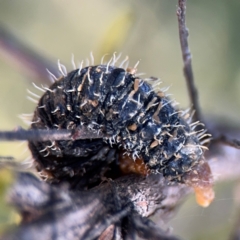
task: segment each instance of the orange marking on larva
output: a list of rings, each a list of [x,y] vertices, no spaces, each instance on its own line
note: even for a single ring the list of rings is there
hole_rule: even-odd
[[[138,91],[139,85],[139,79],[135,79],[133,88],[134,88],[130,93],[128,97],[130,100],[132,98],[134,94]]]
[[[77,90],[79,92],[83,91],[82,90],[83,85],[88,75],[88,71],[87,74],[86,72],[81,83],[78,87]]]
[[[96,70],[95,71],[99,73],[100,71],[101,73],[101,69],[100,68],[96,68]]]
[[[134,74],[138,71],[137,70],[136,68],[130,68],[130,67],[126,69],[126,73],[127,72],[130,74]]]
[[[148,173],[148,169],[145,164],[143,160],[141,158],[137,158],[135,161],[129,156],[127,154],[123,155],[124,152],[121,152],[119,159],[119,165],[122,172],[122,173],[127,174],[131,173],[135,173],[143,175],[147,175]]]
[[[134,85],[134,91],[137,92],[139,87],[139,82],[140,82],[138,78],[136,80],[135,78]]]
[[[157,99],[155,96],[148,104],[146,108],[146,110],[150,110],[148,109],[154,104]]]
[[[159,146],[159,142],[156,140],[155,140],[151,143],[150,148],[153,148],[157,146],[158,144]]]
[[[129,93],[128,98],[131,99],[135,93],[135,90],[133,90]]]
[[[181,158],[181,156],[178,152],[178,154],[174,154],[174,155],[176,159],[177,160]]]
[[[162,135],[168,135],[169,137],[173,137],[173,135],[171,135],[168,131],[164,131],[163,133],[162,131]]]
[[[88,101],[93,107],[97,107],[98,105],[98,101],[96,100],[88,100]]]
[[[190,114],[186,114],[183,118],[187,120],[188,119],[190,118]]]
[[[129,126],[128,127],[129,130],[134,131],[136,130],[138,126],[136,125],[138,124],[133,123],[135,124],[133,124]]]
[[[156,93],[158,94],[157,95],[162,98],[166,97],[165,96],[164,92],[160,91]]]
[[[163,152],[164,158],[167,159],[167,157],[168,157],[166,152],[164,150]],[[175,171],[175,170],[174,169],[174,171]]]
[[[214,197],[214,192],[212,188],[213,182],[211,171],[209,166],[207,162],[203,161],[204,162],[200,163],[196,166],[194,166],[192,170],[188,173],[186,175],[184,178],[186,183],[194,189],[197,203],[201,206],[203,207],[207,207],[213,201]]]
[[[159,115],[159,113],[162,107],[162,103],[160,102],[157,108],[157,109],[154,114],[153,117],[154,120],[159,123],[161,122],[158,115]]]
[[[82,83],[78,86],[77,91],[80,92],[81,92],[82,88],[83,83],[82,85]]]

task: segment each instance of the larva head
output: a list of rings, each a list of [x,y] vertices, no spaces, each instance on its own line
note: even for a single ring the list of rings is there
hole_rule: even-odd
[[[190,133],[188,138],[186,136],[186,142],[181,148],[178,153],[174,154],[174,156],[169,162],[164,172],[168,179],[173,180],[173,181],[177,179],[177,181],[182,182],[188,185],[194,189],[196,196],[196,200],[200,206],[207,207],[211,203],[214,198],[214,193],[212,188],[213,184],[212,174],[210,168],[208,164],[205,160],[203,155],[205,147],[200,144],[198,137],[194,136]]]
[[[202,155],[202,146],[198,145],[191,145],[189,146],[187,145],[180,150],[181,154],[185,154],[186,159],[190,159],[194,164],[189,168],[186,167],[186,171],[184,175],[183,176],[183,181],[194,189],[196,196],[196,200],[198,204],[204,207],[207,207],[211,203],[214,198],[214,193],[212,188],[213,184],[213,181],[211,172],[210,168],[208,164],[204,159]],[[197,159],[197,156],[201,156],[200,159]],[[185,167],[185,165],[182,166]]]
[[[191,133],[189,133],[185,131],[186,132],[182,132],[183,136],[184,142],[183,144],[178,144],[180,143],[176,141],[176,145],[179,149],[172,156],[169,160],[166,165],[167,165],[166,170],[165,168],[164,173],[168,178],[170,180],[177,180],[182,183],[183,179],[182,178],[184,174],[192,170],[195,165],[198,165],[203,157],[203,151],[202,147],[196,137],[192,136]]]

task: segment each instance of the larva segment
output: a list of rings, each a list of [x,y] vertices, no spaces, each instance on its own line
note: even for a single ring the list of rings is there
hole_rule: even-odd
[[[108,65],[97,65],[75,70],[62,77],[49,88],[40,99],[33,118],[32,129],[71,129],[76,131],[84,126],[94,133],[100,133],[105,137],[98,139],[81,139],[62,141],[30,142],[29,145],[38,166],[39,171],[47,170],[51,172],[54,179],[59,181],[74,178],[81,182],[80,186],[89,187],[89,183],[86,179],[93,179],[92,182],[99,183],[107,171],[113,173],[112,168],[119,169],[118,165],[119,153],[124,150],[133,159],[142,159],[149,171],[156,173],[160,172],[171,181],[180,182],[187,182],[186,176],[203,160],[203,150],[196,135],[187,121],[176,108],[172,106],[171,101],[161,92],[154,92],[152,86],[142,79],[134,76],[135,72]]]

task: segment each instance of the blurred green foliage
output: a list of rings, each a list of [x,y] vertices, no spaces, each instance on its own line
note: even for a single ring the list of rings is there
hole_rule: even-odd
[[[122,52],[123,59],[128,54],[131,67],[140,59],[139,72],[145,72],[147,76],[153,76],[160,77],[164,86],[172,85],[170,91],[182,107],[190,106],[182,72],[182,61],[178,37],[176,10],[177,1],[171,0],[106,0],[102,1],[94,0],[71,1],[47,0],[38,1],[24,0],[0,0],[0,24],[8,29],[21,39],[24,43],[55,62],[59,59],[71,70],[70,60],[72,52],[78,62],[89,57],[91,50],[95,58],[95,63],[100,62],[101,56],[107,53],[111,55],[115,51]],[[217,0],[213,1],[205,0],[189,0],[187,10],[187,23],[190,30],[190,45],[193,56],[193,65],[196,82],[199,92],[202,109],[206,115],[213,115],[238,123],[240,102],[240,32],[238,27],[240,20],[240,2],[236,0]],[[232,208],[233,202],[231,188],[228,186],[217,191],[216,201],[207,209],[201,209],[197,207],[195,202],[185,204],[177,218],[172,221],[171,225],[176,233],[187,239],[226,239],[235,218]],[[34,104],[26,100],[26,88],[35,91],[31,83],[35,79],[20,69],[16,62],[10,61],[0,48],[0,129],[12,129],[18,125],[26,127],[16,116],[22,113],[31,113],[34,109]],[[21,154],[23,147],[18,147],[18,143],[0,143],[0,155],[14,155],[17,159],[22,160],[27,157],[30,153]],[[0,223],[10,220],[6,208],[1,199],[0,214]],[[1,197],[3,199],[2,189],[6,184],[0,183]],[[224,214],[219,214],[224,210]]]
[[[4,230],[6,226],[10,226],[10,224],[17,223],[19,222],[19,215],[11,208],[7,205],[5,196],[10,184],[12,183],[14,179],[12,171],[11,171],[7,169],[0,169],[0,204],[1,208],[0,213],[0,234]]]

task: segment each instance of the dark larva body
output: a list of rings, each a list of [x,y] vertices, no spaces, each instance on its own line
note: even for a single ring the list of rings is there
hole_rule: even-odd
[[[197,136],[184,118],[171,104],[169,99],[165,97],[163,92],[155,92],[150,84],[124,69],[106,65],[97,65],[75,70],[62,77],[49,88],[41,98],[34,114],[32,129],[76,129],[85,126],[95,134],[102,133],[105,137],[97,139],[85,139],[39,142],[28,142],[36,162],[38,170],[47,173],[49,178],[60,181],[72,179],[83,187],[88,187],[92,184],[99,182],[106,173],[113,169],[117,172],[118,167],[119,149],[125,154],[131,155],[133,159],[141,157],[151,172],[162,172],[164,176],[174,181],[183,182],[183,176],[201,161],[203,152]]]

